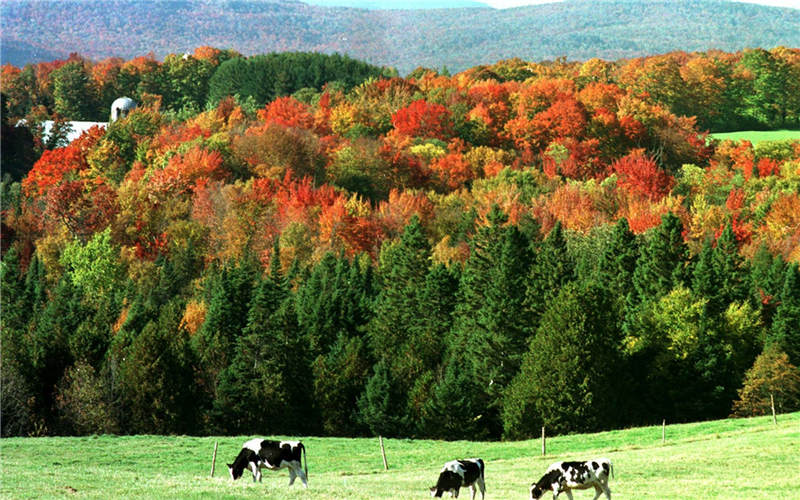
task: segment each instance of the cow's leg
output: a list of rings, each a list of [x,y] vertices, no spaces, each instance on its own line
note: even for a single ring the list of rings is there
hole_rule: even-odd
[[[298,464],[296,467],[295,472],[298,477],[299,477],[305,488],[308,488],[307,479],[307,478],[301,466]]]
[[[262,476],[260,469],[260,468],[257,463],[254,462],[250,462],[249,467],[250,468],[252,473],[253,473],[253,479],[255,483],[256,481],[261,482]]]
[[[607,482],[601,482],[601,485],[604,493],[607,499],[608,500],[612,499],[611,498],[611,494],[610,489],[608,486]]]
[[[474,483],[469,486],[471,494],[471,499],[474,500],[475,500],[475,497],[477,489],[475,483]]]
[[[484,499],[485,491],[485,482],[483,477],[479,477],[476,481],[481,493],[481,496],[482,500]]]
[[[594,485],[593,485],[596,492],[596,494],[593,500],[597,500],[603,492],[603,490],[600,485],[602,483],[594,483]]]
[[[565,489],[564,492],[567,496],[568,500],[574,500],[570,489]]]
[[[460,487],[456,487],[452,490],[451,495],[452,497],[457,498],[458,498],[460,489]]]
[[[292,486],[294,482],[297,475],[293,466],[288,466],[289,472],[289,477],[290,477],[288,486]]]

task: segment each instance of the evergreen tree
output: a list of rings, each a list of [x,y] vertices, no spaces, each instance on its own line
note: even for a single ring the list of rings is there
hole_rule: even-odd
[[[769,344],[776,343],[789,357],[789,362],[796,366],[800,366],[800,271],[797,264],[793,263],[786,267],[783,285],[779,298],[780,300],[767,341]]]
[[[466,363],[463,355],[453,354],[443,367],[442,374],[435,382],[431,390],[430,398],[426,401],[422,409],[421,430],[425,436],[436,439],[462,439],[477,440],[490,438],[489,429],[485,421],[485,408],[474,396],[482,391],[482,387],[477,384],[468,363]]]
[[[196,433],[199,418],[196,381],[194,376],[196,361],[190,346],[188,333],[181,325],[184,304],[182,300],[176,299],[161,307],[157,321],[149,321],[141,331],[124,350],[123,356],[119,361],[118,379],[119,393],[123,400],[125,418],[122,427],[136,433],[160,434],[171,433]]]
[[[611,238],[602,255],[598,273],[598,280],[601,286],[607,289],[621,320],[625,310],[626,299],[631,292],[631,284],[639,252],[638,241],[630,229],[627,219],[621,218],[614,227]]]
[[[785,265],[780,255],[773,256],[765,244],[761,244],[750,262],[750,299],[755,304],[760,304],[762,322],[767,326],[771,326],[778,303],[780,293],[782,288],[785,269]]]
[[[608,296],[603,289],[593,284],[564,286],[545,313],[524,357],[521,369],[506,394],[503,416],[504,436],[513,438],[532,437],[542,424],[552,433],[589,432],[618,422],[616,371],[619,359],[619,338]]]
[[[561,224],[558,220],[539,247],[529,273],[527,285],[526,304],[532,315],[532,324],[534,328],[538,323],[540,317],[549,306],[551,301],[559,292],[562,287],[575,279],[575,263],[569,253]]]
[[[66,273],[54,289],[52,297],[41,312],[27,342],[32,372],[31,381],[36,399],[36,412],[41,418],[49,431],[58,431],[54,401],[56,385],[66,370],[74,361],[69,348],[69,337],[88,316],[87,310],[81,305],[80,298],[74,285]]]
[[[747,296],[749,283],[748,278],[749,271],[745,262],[739,252],[731,222],[729,221],[718,238],[713,254],[713,264],[715,273],[720,283],[719,292],[720,307],[723,311],[730,303],[743,301]]]
[[[0,269],[0,279],[2,307],[0,317],[0,345],[2,349],[2,363],[0,363],[0,385],[2,392],[0,399],[0,412],[2,419],[0,430],[1,437],[27,435],[33,430],[34,419],[30,403],[36,397],[31,382],[33,372],[28,347],[28,326],[32,319],[33,313],[27,299],[25,277],[21,272],[17,250],[12,247],[5,254]]]
[[[710,240],[706,240],[698,257],[693,269],[692,290],[697,298],[704,298],[707,300],[706,307],[708,315],[715,315],[720,313],[722,309],[722,302],[719,278],[716,272],[716,267],[714,264],[714,249]]]
[[[482,389],[473,396],[483,399],[487,414],[485,422],[493,435],[498,435],[500,431],[499,415],[503,392],[518,369],[521,356],[530,331],[530,323],[525,301],[525,279],[528,274],[531,258],[529,243],[516,227],[506,225],[507,217],[496,205],[487,216],[489,224],[478,229],[472,241],[472,251],[462,274],[454,320],[451,342],[456,349],[462,349],[467,354],[466,358],[478,385]]]
[[[422,293],[430,264],[431,249],[422,229],[418,217],[414,216],[406,227],[399,242],[385,246],[381,253],[380,271],[382,286],[375,302],[374,315],[367,326],[367,335],[373,355],[389,373],[389,384],[394,388],[418,379],[425,371],[425,362],[421,355],[420,344],[425,340],[416,336],[425,331],[427,305],[422,302]],[[401,410],[404,415],[395,421],[404,425],[412,423],[405,411]],[[408,407],[408,391],[406,391],[403,407]],[[375,377],[382,377],[383,373],[376,372]],[[383,385],[379,384],[372,389],[376,390]]]
[[[359,419],[357,404],[359,397],[365,389],[365,382],[370,375],[370,365],[366,346],[362,338],[357,336],[350,337],[342,332],[326,354],[317,357],[313,364],[314,399],[320,413],[322,430],[326,435],[349,436],[361,434],[364,428]]]
[[[246,326],[253,283],[253,265],[242,261],[236,265],[227,265],[215,276],[211,276],[211,290],[205,322],[193,338],[194,348],[198,354],[206,376],[205,382],[208,386],[208,392],[215,397],[219,373],[233,360],[236,341]]]
[[[368,326],[368,333],[373,351],[378,359],[393,357],[402,352],[408,341],[408,333],[418,323],[424,320],[424,307],[420,300],[420,292],[423,288],[430,264],[431,248],[423,232],[418,216],[414,216],[406,227],[398,244],[385,246],[381,254],[380,271],[382,286],[375,303],[374,316]]]
[[[409,414],[419,431],[424,432],[424,407],[431,398],[436,372],[442,364],[447,345],[446,339],[452,325],[459,279],[458,267],[448,268],[440,263],[432,267],[426,278],[424,287],[420,294],[421,303],[426,305],[425,321],[415,324],[410,334],[413,341],[408,343],[411,355],[420,362],[420,373],[414,380],[408,391]]]
[[[662,216],[661,224],[653,230],[641,248],[632,282],[636,292],[636,303],[658,298],[666,294],[677,285],[685,283],[688,258],[688,249],[682,236],[683,228],[681,221],[674,214],[670,213]]]
[[[395,382],[386,361],[382,359],[374,365],[373,374],[367,382],[364,392],[358,400],[359,417],[361,422],[368,428],[373,435],[392,436],[398,436],[404,434],[408,428],[407,419],[404,411],[405,399],[402,394],[402,386],[399,381]]]

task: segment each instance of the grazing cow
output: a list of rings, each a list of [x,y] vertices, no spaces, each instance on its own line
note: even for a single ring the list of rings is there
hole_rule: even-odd
[[[548,491],[552,491],[555,500],[561,492],[565,492],[569,500],[573,499],[571,489],[586,489],[594,487],[596,491],[595,500],[603,493],[608,500],[611,498],[608,482],[609,474],[613,475],[613,466],[610,460],[605,458],[600,458],[584,462],[565,461],[553,463],[542,478],[537,482],[532,484],[530,491],[530,499],[535,500],[540,499]]]
[[[484,471],[484,463],[482,459],[478,458],[455,460],[445,463],[438,478],[436,486],[430,488],[431,496],[436,497],[442,497],[444,492],[450,491],[452,497],[458,498],[460,487],[469,485],[472,495],[472,500],[475,500],[476,486],[481,490],[481,497],[483,500],[485,492]]]
[[[301,460],[301,453],[305,459],[305,447],[300,441],[278,441],[266,440],[255,438],[244,443],[240,452],[232,464],[227,464],[232,479],[235,480],[242,476],[244,469],[249,469],[253,474],[254,482],[262,480],[261,468],[266,468],[272,470],[277,470],[288,467],[290,476],[289,485],[292,485],[296,477],[300,477],[303,484],[307,489],[307,460]],[[303,461],[304,468],[300,468]]]

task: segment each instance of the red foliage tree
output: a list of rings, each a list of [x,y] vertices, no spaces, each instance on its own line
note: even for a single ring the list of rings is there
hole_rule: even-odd
[[[66,147],[45,151],[29,172],[27,176],[22,182],[23,191],[32,195],[40,195],[44,193],[51,187],[57,184],[67,175],[71,173],[78,173],[86,169],[88,165],[86,158],[89,152],[104,133],[103,129],[95,126],[84,132],[81,136]]]
[[[415,137],[435,138],[447,141],[453,134],[453,127],[450,111],[442,105],[428,102],[424,100],[417,100],[393,114],[391,120],[394,128],[399,134]]]
[[[288,127],[294,127],[308,129],[313,129],[315,124],[315,119],[308,105],[301,102],[290,96],[281,97],[266,105],[266,107],[258,112],[258,118],[264,121],[265,125],[276,124]]]
[[[656,164],[652,159],[637,151],[630,154],[614,162],[611,167],[612,171],[618,175],[618,185],[630,193],[640,195],[652,201],[658,201],[668,194],[674,183],[673,178]]]

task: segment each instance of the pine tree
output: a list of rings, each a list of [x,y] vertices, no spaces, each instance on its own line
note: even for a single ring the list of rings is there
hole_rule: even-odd
[[[617,421],[616,372],[619,361],[618,345],[619,340],[608,296],[603,289],[593,284],[571,284],[564,287],[545,313],[525,355],[520,372],[514,379],[508,391],[503,413],[504,435],[508,437],[532,437],[541,423],[554,433],[581,432],[594,431]]]
[[[29,403],[34,400],[36,394],[31,383],[33,372],[29,355],[27,332],[33,313],[27,299],[25,280],[26,276],[21,273],[17,251],[12,247],[6,253],[0,266],[0,279],[2,306],[0,317],[0,346],[2,346],[2,363],[0,363],[0,385],[2,392],[0,399],[0,412],[3,421],[0,430],[2,437],[20,435],[26,435],[31,432],[34,420]]]
[[[726,225],[719,237],[713,255],[713,266],[720,283],[720,307],[723,311],[731,302],[740,302],[746,299],[749,285],[748,278],[748,267],[739,252],[730,220]]]
[[[362,338],[357,336],[349,337],[342,332],[325,355],[319,355],[313,363],[314,399],[320,413],[322,430],[327,435],[350,436],[361,434],[364,428],[360,422],[357,407],[358,400],[365,388],[365,382],[370,375],[370,367],[365,344]]]
[[[157,321],[150,321],[124,350],[124,357],[120,360],[118,377],[119,391],[124,403],[125,417],[122,427],[136,433],[192,433],[197,431],[199,418],[197,394],[197,387],[194,376],[196,361],[190,346],[188,333],[181,325],[184,302],[178,298],[161,307]]]
[[[430,397],[425,403],[422,410],[421,430],[426,436],[436,439],[465,439],[476,440],[489,438],[489,429],[485,421],[485,407],[473,396],[483,390],[478,384],[463,356],[454,355],[444,364],[442,376],[436,380],[432,388]]]
[[[639,253],[639,245],[636,237],[630,229],[627,219],[621,218],[614,227],[611,238],[602,255],[598,273],[598,280],[601,286],[607,289],[617,313],[621,325],[624,320],[625,310],[628,298],[631,293],[631,284]]]
[[[398,243],[384,246],[380,258],[380,273],[382,286],[375,302],[374,315],[367,326],[367,338],[374,357],[388,371],[389,383],[394,390],[401,385],[405,385],[421,376],[425,370],[424,361],[417,351],[419,340],[413,335],[424,331],[427,307],[420,299],[430,265],[431,249],[418,218],[414,215]],[[404,402],[401,406],[402,417],[396,421],[405,425],[410,423],[410,418],[405,413],[408,406],[408,390]],[[382,372],[376,372],[375,377],[383,377]]]
[[[800,366],[800,271],[797,264],[793,263],[786,267],[783,286],[779,297],[780,301],[767,340],[769,344],[776,343],[789,357],[789,362],[796,366]]]
[[[56,286],[50,299],[39,315],[38,320],[27,342],[32,372],[31,382],[36,393],[36,411],[46,423],[47,429],[57,432],[54,402],[55,388],[65,371],[74,361],[69,348],[69,337],[87,317],[89,313],[82,305],[76,288],[69,278],[69,274],[65,274]]]
[[[528,277],[526,297],[526,304],[532,316],[532,326],[536,326],[541,316],[549,306],[551,301],[559,292],[562,287],[575,279],[575,263],[567,250],[567,246],[560,221],[556,223],[538,249]]]
[[[774,256],[763,243],[750,261],[751,301],[755,304],[760,304],[762,322],[768,326],[772,324],[782,286],[785,269],[785,265],[780,255]]]
[[[208,386],[209,393],[215,396],[219,373],[233,360],[236,340],[242,333],[246,325],[253,284],[253,267],[247,263],[243,262],[236,265],[227,265],[215,276],[211,276],[212,282],[208,310],[205,321],[193,339],[194,347],[200,358],[206,377],[205,382]]]
[[[466,359],[481,390],[472,397],[483,399],[487,415],[484,423],[494,436],[500,433],[499,411],[502,405],[502,394],[519,367],[520,359],[530,332],[530,321],[525,302],[525,280],[528,275],[531,258],[529,242],[515,226],[506,225],[507,217],[496,205],[487,216],[489,224],[478,229],[472,241],[471,253],[462,274],[450,343],[452,349],[462,349],[466,354]]]
[[[686,283],[686,267],[688,260],[688,249],[682,236],[683,228],[681,221],[674,214],[670,213],[663,216],[660,225],[654,229],[642,247],[632,281],[636,292],[636,303],[659,298],[666,294],[677,285]]]
[[[405,405],[399,381],[395,382],[385,360],[380,360],[374,367],[374,372],[367,382],[364,392],[359,399],[357,404],[361,421],[370,431],[373,435],[392,436],[403,435],[408,429],[407,418],[403,410]]]
[[[718,315],[722,310],[721,284],[714,263],[714,249],[710,241],[706,240],[703,245],[693,269],[692,290],[697,298],[703,298],[707,300],[706,311],[708,315]]]

